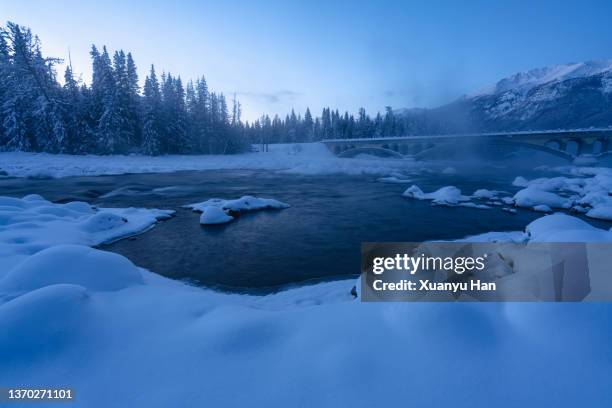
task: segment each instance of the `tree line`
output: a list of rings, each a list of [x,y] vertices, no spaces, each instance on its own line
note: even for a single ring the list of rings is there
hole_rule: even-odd
[[[92,65],[92,80],[89,86],[74,75],[71,64],[67,64],[62,84],[58,81],[55,66],[63,60],[42,56],[40,39],[27,28],[11,22],[0,28],[0,149],[57,153],[83,154],[87,153],[106,154],[140,153],[149,155],[168,154],[229,154],[248,150],[253,143],[288,143],[314,141],[332,138],[366,138],[384,136],[395,136],[409,133],[411,124],[387,106],[385,113],[371,118],[362,107],[356,117],[328,108],[323,109],[321,116],[315,118],[307,107],[304,116],[293,111],[284,118],[265,115],[251,123],[241,120],[241,105],[234,95],[229,104],[224,94],[210,91],[204,76],[184,84],[181,77],[166,72],[158,74],[152,65],[141,89],[134,59],[131,53],[120,50],[110,53],[105,46],[100,49],[93,45],[90,52]]]
[[[320,117],[313,118],[309,108],[306,109],[304,116],[298,115],[293,110],[282,120],[277,114],[272,118],[267,114],[250,124],[246,123],[245,130],[248,139],[254,143],[286,143],[318,141],[325,139],[346,139],[402,136],[411,133],[413,125],[409,120],[395,113],[392,108],[387,106],[384,114],[379,113],[372,119],[366,112],[364,108],[360,108],[357,117],[347,112],[342,114],[337,110],[332,110],[328,107],[323,109]]]

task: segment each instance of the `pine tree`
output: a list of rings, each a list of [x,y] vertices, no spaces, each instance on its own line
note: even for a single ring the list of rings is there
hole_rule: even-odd
[[[84,117],[83,106],[80,93],[80,88],[74,77],[71,64],[66,67],[64,75],[64,104],[66,107],[64,115],[64,119],[66,128],[66,139],[64,143],[64,150],[69,153],[81,153],[86,145],[83,140],[80,140],[79,135],[83,135],[87,134],[81,118]]]
[[[331,116],[329,107],[323,109],[322,114],[321,120],[322,124],[322,133],[323,139],[331,139],[332,137],[332,129]]]
[[[101,74],[101,81],[102,111],[96,132],[100,153],[105,154],[127,153],[130,134],[126,118],[126,97],[125,92],[127,80],[127,76],[125,68],[125,57],[118,53],[114,54],[114,68],[106,47],[103,47],[103,51],[99,58]]]
[[[307,141],[313,141],[314,139],[314,124],[312,116],[310,111],[308,107],[307,106],[306,111],[304,117],[303,125],[304,131],[304,140]]]
[[[61,89],[57,83],[53,66],[59,60],[51,58],[43,58],[40,48],[40,43],[37,37],[33,37],[30,30],[13,23],[9,22],[3,34],[8,40],[12,54],[8,54],[9,61],[8,70],[3,81],[6,88],[6,92],[2,106],[3,123],[6,145],[10,149],[58,152],[62,151],[65,134],[64,124],[62,118],[59,98]]]
[[[159,85],[153,64],[149,75],[145,78],[143,105],[144,116],[143,119],[142,144],[142,150],[144,154],[153,155],[159,155],[162,151],[162,128],[160,120],[162,114],[161,107],[161,94]]]
[[[140,110],[141,106],[140,99],[137,69],[131,53],[128,51],[127,56],[126,72],[127,71],[128,96],[127,115],[130,129],[132,133],[130,140],[133,146],[140,146],[142,134],[141,121],[142,114]]]
[[[206,80],[203,76],[195,82],[195,103],[193,108],[192,117],[196,130],[194,133],[194,143],[198,152],[207,153],[211,153],[211,141],[210,139],[211,131],[209,110],[210,108],[210,97]]]
[[[382,134],[387,137],[395,135],[396,127],[396,123],[395,116],[391,107],[386,105],[385,110],[385,114],[383,124],[383,130]]]
[[[187,113],[185,99],[185,92],[180,77],[175,78],[170,74],[163,76],[162,95],[162,103],[163,115],[165,126],[164,130],[166,135],[165,142],[163,146],[163,150],[168,153],[188,153],[193,146],[188,137],[188,126]]]

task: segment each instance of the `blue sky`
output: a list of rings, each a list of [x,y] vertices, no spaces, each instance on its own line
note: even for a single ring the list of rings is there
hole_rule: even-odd
[[[301,112],[308,106],[317,114],[324,105],[355,112],[361,105],[372,113],[389,105],[395,108],[435,106],[482,87],[512,73],[553,64],[612,58],[612,2],[538,1],[307,1],[117,1],[33,1],[21,2],[0,0],[0,18],[28,26],[41,37],[45,54],[65,58],[70,47],[74,69],[89,82],[91,66],[88,53],[92,43],[132,51],[143,80],[149,65],[178,74],[184,79],[205,75],[211,88],[229,94],[238,93],[247,120],[264,113],[286,114],[292,107]]]

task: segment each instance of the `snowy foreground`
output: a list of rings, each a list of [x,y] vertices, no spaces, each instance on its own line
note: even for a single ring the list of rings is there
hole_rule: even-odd
[[[332,174],[337,173],[353,175],[365,174],[386,175],[394,170],[414,166],[413,160],[394,160],[370,158],[366,159],[352,158],[343,159],[335,157],[323,143],[300,143],[298,144],[273,144],[269,146],[269,152],[258,152],[230,155],[207,155],[199,156],[189,155],[147,156],[135,155],[125,156],[121,155],[107,156],[85,155],[81,156],[18,152],[0,152],[0,171],[14,177],[44,177],[57,178],[75,176],[113,175],[131,173],[162,173],[186,170],[258,169],[283,171],[288,173],[312,175],[317,174]]]
[[[88,246],[144,231],[171,213],[159,210],[127,209],[96,209],[85,203],[52,204],[35,195],[20,199],[0,198],[0,384],[8,386],[70,386],[76,390],[76,407],[192,407],[196,406],[317,407],[373,407],[385,405],[434,406],[504,406],[607,407],[611,405],[610,376],[612,369],[612,310],[608,304],[487,304],[361,303],[350,296],[353,279],[298,288],[263,297],[222,294],[167,279],[137,267],[120,255],[92,249]],[[488,234],[470,240],[553,240],[558,237],[612,242],[612,232],[595,228],[572,216],[557,214],[538,219],[523,232]]]

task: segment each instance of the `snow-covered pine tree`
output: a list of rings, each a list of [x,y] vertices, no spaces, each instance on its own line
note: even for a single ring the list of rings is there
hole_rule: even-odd
[[[194,143],[196,145],[198,152],[205,153],[210,153],[210,140],[211,128],[209,112],[210,105],[209,94],[207,83],[204,76],[203,76],[197,80],[195,85],[196,103],[194,107],[193,118],[197,132],[195,136]]]
[[[99,67],[101,71],[100,85],[102,89],[100,93],[102,97],[102,111],[96,132],[100,153],[105,154],[112,154],[125,153],[128,151],[130,139],[130,130],[129,121],[127,117],[128,96],[127,92],[128,88],[127,75],[125,56],[124,52],[115,52],[112,64],[106,47],[103,47],[103,51],[99,58]]]
[[[163,82],[162,89],[162,103],[166,137],[164,151],[168,153],[188,153],[191,147],[188,138],[187,131],[188,127],[185,100],[185,92],[180,77],[174,78],[171,74],[167,74]]]
[[[130,144],[136,147],[140,145],[142,140],[142,116],[140,90],[138,80],[137,68],[131,53],[127,53],[126,65],[128,88],[128,98],[127,115],[131,131]]]
[[[396,125],[396,119],[391,106],[385,106],[385,115],[383,121],[383,129],[382,134],[385,136],[391,136],[395,135]]]
[[[303,133],[304,141],[313,141],[314,139],[314,124],[313,120],[312,115],[308,107],[307,106],[305,113],[303,123]]]
[[[31,53],[31,34],[27,32],[23,33],[19,26],[9,23],[3,32],[8,44],[7,48],[10,53],[4,80],[7,92],[2,105],[3,125],[7,149],[14,150],[29,151],[38,149],[33,132],[33,120],[32,116],[33,104],[32,85],[29,79],[28,70],[25,63],[26,57],[19,55],[25,52]]]
[[[63,113],[66,131],[66,138],[64,142],[64,149],[67,153],[78,154],[86,153],[93,147],[89,138],[91,133],[87,119],[88,115],[88,109],[83,92],[86,88],[79,86],[78,82],[74,77],[71,62],[66,68],[64,76],[63,97]]]
[[[56,80],[53,65],[60,60],[49,58],[43,58],[38,38],[33,36],[30,30],[13,23],[9,22],[3,34],[8,41],[9,59],[8,70],[3,81],[6,86],[6,92],[2,106],[3,123],[6,145],[10,149],[61,152],[65,135],[65,129],[62,116],[62,107],[60,103],[61,89]]]
[[[321,119],[322,121],[322,127],[323,139],[330,139],[332,136],[332,127],[330,111],[329,107],[327,108],[323,108]]]
[[[162,127],[160,122],[162,113],[161,108],[162,99],[158,80],[154,68],[152,64],[149,76],[146,77],[144,86],[143,107],[142,151],[144,154],[153,155],[157,155],[162,153]]]

